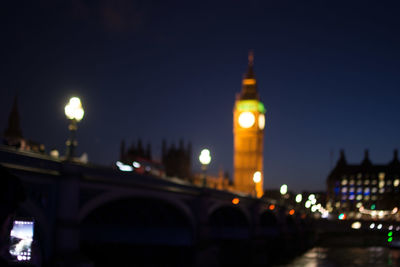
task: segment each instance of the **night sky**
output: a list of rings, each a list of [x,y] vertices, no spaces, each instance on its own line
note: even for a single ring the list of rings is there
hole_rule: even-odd
[[[400,148],[400,74],[400,5],[387,1],[144,1],[115,0],[111,1],[49,1],[4,1],[0,9],[1,50],[0,89],[0,129],[5,129],[14,96],[18,91],[21,122],[24,137],[44,143],[48,152],[53,147],[65,153],[65,141],[68,136],[67,122],[63,109],[71,96],[80,96],[86,113],[78,128],[78,154],[87,152],[91,162],[110,166],[118,159],[120,142],[123,138],[128,145],[140,138],[146,143],[150,141],[156,158],[160,155],[162,138],[177,144],[180,138],[193,143],[193,170],[199,170],[198,155],[203,147],[209,147],[213,158],[209,172],[216,174],[221,166],[232,174],[233,143],[232,128],[232,112],[236,94],[241,90],[241,79],[247,68],[247,52],[253,48],[255,55],[255,70],[260,96],[267,109],[264,154],[265,188],[275,188],[286,182],[291,190],[324,190],[326,178],[332,165],[336,163],[340,149],[344,148],[349,162],[358,163],[363,159],[364,149],[370,149],[370,159],[376,163],[387,163],[392,159],[394,148]]]

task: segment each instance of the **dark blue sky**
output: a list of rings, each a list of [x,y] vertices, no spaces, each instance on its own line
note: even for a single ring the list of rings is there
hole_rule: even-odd
[[[242,75],[246,70],[248,49],[255,49],[255,69],[260,95],[267,109],[264,155],[266,188],[276,188],[284,182],[295,191],[325,189],[325,180],[330,169],[330,152],[334,151],[333,162],[337,160],[339,149],[344,148],[349,162],[361,162],[364,149],[369,148],[372,162],[385,163],[392,159],[393,149],[399,148],[400,116],[399,104],[400,100],[400,6],[394,2],[362,1],[137,1],[118,0],[114,1],[49,1],[7,1],[0,10],[1,54],[0,126],[5,128],[14,95],[18,90],[22,129],[25,137],[45,143],[47,149],[56,148],[63,152],[68,132],[63,108],[71,95],[81,96],[86,113],[78,129],[79,153],[87,152],[91,162],[110,165],[118,159],[120,140],[125,139],[128,145],[138,138],[151,143],[155,154],[159,156],[162,138],[177,143],[180,138],[193,143],[194,170],[199,170],[197,157],[202,147],[208,147],[212,152],[211,172],[216,173],[220,166],[232,173],[232,111],[236,93],[240,91]]]

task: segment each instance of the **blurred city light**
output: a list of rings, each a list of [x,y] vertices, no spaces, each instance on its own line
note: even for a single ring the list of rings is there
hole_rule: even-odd
[[[308,199],[305,203],[305,207],[308,208],[312,207],[311,206],[311,201],[309,200]]]
[[[269,205],[269,209],[272,210],[276,209],[275,208],[275,206],[276,205],[273,204]]]
[[[240,201],[239,198],[233,198],[232,200],[232,204],[236,205],[239,204]]]
[[[117,160],[116,165],[119,169],[121,171],[129,172],[133,171],[133,167],[128,165],[126,165],[119,161],[118,162]]]
[[[295,200],[298,204],[299,203],[302,201],[302,194],[297,194]]]
[[[342,213],[338,216],[339,221],[340,220],[345,220],[346,218],[346,214]]]
[[[313,212],[316,212],[318,209],[316,205],[313,205],[311,208],[312,213]]]
[[[66,115],[68,119],[75,120],[79,122],[83,118],[84,114],[84,111],[82,107],[81,100],[77,97],[73,97],[68,101],[70,102],[66,105],[64,110]]]
[[[253,177],[253,181],[256,183],[262,182],[261,181],[261,173],[262,172],[258,171],[254,173]]]
[[[361,223],[359,221],[355,221],[357,222],[352,223],[351,228],[354,229],[360,229],[361,227]]]
[[[199,160],[203,165],[207,165],[211,162],[211,158],[210,151],[207,149],[203,149],[200,154],[199,159]]]
[[[284,195],[286,194],[288,190],[288,186],[285,184],[283,184],[280,188],[280,192],[283,196]]]
[[[375,227],[375,223],[371,223],[370,225],[370,229],[374,229]]]
[[[133,167],[138,168],[142,167],[141,166],[141,164],[139,162],[135,161],[132,163]]]

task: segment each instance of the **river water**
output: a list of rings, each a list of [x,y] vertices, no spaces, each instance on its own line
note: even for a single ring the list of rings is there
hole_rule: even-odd
[[[392,249],[385,247],[353,247],[329,248],[315,247],[301,256],[296,258],[288,264],[278,266],[283,267],[317,267],[356,266],[372,266],[376,267],[385,266],[400,266],[400,250]]]

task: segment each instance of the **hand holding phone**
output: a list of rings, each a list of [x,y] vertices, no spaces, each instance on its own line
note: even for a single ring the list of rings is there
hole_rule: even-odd
[[[10,234],[10,247],[9,252],[15,261],[22,262],[27,262],[31,260],[32,256],[32,245],[34,233],[34,220],[14,220],[13,227]]]

